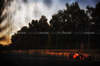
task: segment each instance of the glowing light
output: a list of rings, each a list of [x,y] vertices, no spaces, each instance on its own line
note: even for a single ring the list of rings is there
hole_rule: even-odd
[[[74,54],[77,56],[79,56],[79,54]]]
[[[0,44],[4,45],[3,46],[7,45],[11,43],[11,41],[0,41]]]
[[[75,59],[78,55],[79,57],[79,54],[75,54],[74,56],[73,54],[73,59]]]
[[[63,55],[61,54],[63,53],[59,53],[59,56]]]
[[[84,58],[83,59],[84,61]]]

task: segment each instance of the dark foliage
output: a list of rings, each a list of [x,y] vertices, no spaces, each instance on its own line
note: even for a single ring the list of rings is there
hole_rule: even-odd
[[[47,18],[44,16],[41,17],[39,21],[37,20],[33,20],[31,21],[33,22],[29,23],[29,27],[24,26],[24,27],[14,35],[12,37],[12,43],[13,49],[42,49],[46,48],[55,49],[76,49],[74,48],[78,49],[82,48],[82,47],[86,49],[89,45],[92,49],[98,48],[99,42],[99,38],[100,38],[99,34],[86,34],[83,32],[88,32],[93,31],[98,32],[100,29],[100,14],[99,16],[100,8],[100,3],[97,4],[95,8],[91,7],[87,7],[87,12],[85,12],[82,8],[81,10],[77,2],[75,2],[70,5],[67,2],[66,7],[66,9],[64,10],[59,10],[58,13],[53,15],[51,20],[50,21],[50,26],[47,22]],[[65,32],[69,32],[72,34],[63,33]],[[84,34],[82,34],[78,32],[82,32]],[[90,18],[91,17],[93,18]]]

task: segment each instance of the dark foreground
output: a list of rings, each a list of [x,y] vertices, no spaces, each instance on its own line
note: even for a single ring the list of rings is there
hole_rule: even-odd
[[[71,60],[67,58],[69,57],[61,56],[57,56],[45,55],[37,54],[37,53],[30,55],[31,54],[27,54],[19,53],[21,54],[15,53],[0,53],[0,65],[5,66],[88,66],[86,65],[91,66],[99,66],[100,65],[100,61],[94,60]]]
[[[52,59],[54,58],[36,58],[38,59],[34,58],[36,59],[22,58],[1,58],[0,60],[0,64],[2,64],[4,66],[87,66],[85,65],[92,66],[98,66],[99,63],[100,65],[100,62],[98,61],[90,60],[92,61],[87,61],[73,60],[65,60],[64,58],[64,60],[60,58],[58,59],[59,58],[54,59],[56,58]]]
[[[82,61],[68,60],[55,60],[51,59],[53,60],[45,59],[46,60],[42,59],[36,59],[38,60],[34,59],[36,60],[32,59],[23,59],[15,58],[17,59],[12,58],[14,59],[8,58],[10,59],[0,59],[2,61],[0,63],[4,66],[87,66],[85,65],[92,66],[98,66],[99,63],[100,65],[100,62],[98,61]]]

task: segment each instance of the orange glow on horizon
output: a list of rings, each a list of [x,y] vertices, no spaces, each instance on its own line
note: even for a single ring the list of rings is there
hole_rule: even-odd
[[[0,37],[1,39],[4,35],[4,37],[1,41],[0,39],[0,44],[4,46],[9,45],[12,43],[11,38],[11,36],[14,34],[6,34],[3,32],[1,33],[0,34],[1,36]]]
[[[7,45],[11,44],[11,41],[0,41],[0,44],[4,46]]]
[[[12,42],[11,41],[11,37],[7,36],[5,39],[0,41],[0,44],[4,46],[7,45],[11,44]]]

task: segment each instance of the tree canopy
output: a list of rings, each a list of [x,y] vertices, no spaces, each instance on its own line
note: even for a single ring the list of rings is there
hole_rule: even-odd
[[[25,26],[15,34],[12,37],[12,44],[14,47],[14,49],[35,49],[52,48],[58,48],[56,49],[62,48],[60,49],[65,48],[63,49],[72,48],[70,49],[76,48],[80,48],[81,44],[84,44],[85,48],[87,48],[88,40],[88,34],[73,34],[73,32],[88,32],[94,29],[96,30],[94,31],[98,31],[100,30],[99,26],[100,20],[100,14],[99,16],[100,8],[100,3],[97,4],[95,8],[87,6],[87,11],[86,11],[80,8],[78,2],[75,2],[71,4],[66,3],[66,9],[63,10],[59,10],[57,14],[52,15],[52,18],[49,23],[51,24],[48,24],[47,19],[45,16],[43,16],[39,19],[41,20],[33,20],[31,21],[33,22],[29,23],[29,27]],[[91,47],[95,46],[94,45],[94,43],[97,43],[98,44],[99,35],[90,35],[90,36],[89,40],[90,38]],[[71,32],[71,34],[67,34],[67,33],[64,34],[63,32]],[[95,38],[98,36],[97,41]],[[95,23],[95,29],[93,26]],[[94,24],[92,23],[93,21],[94,23]],[[58,33],[61,32],[63,33]]]

